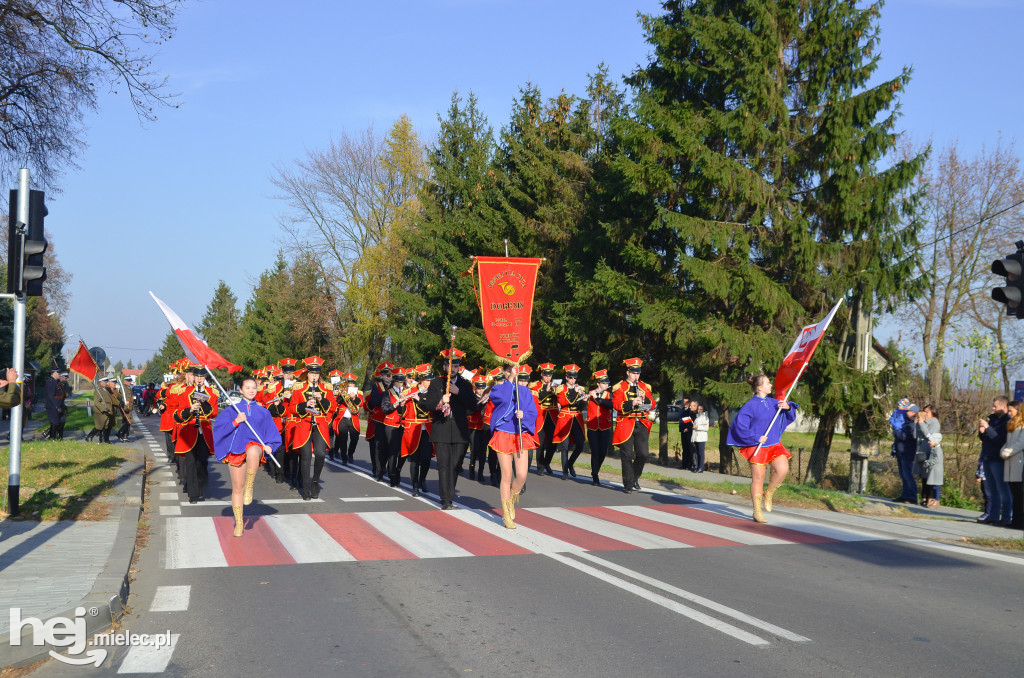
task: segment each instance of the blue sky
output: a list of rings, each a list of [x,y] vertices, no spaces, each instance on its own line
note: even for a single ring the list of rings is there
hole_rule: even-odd
[[[645,61],[648,51],[635,13],[658,11],[659,3],[648,0],[556,0],[428,0],[376,3],[309,0],[286,5],[259,0],[207,0],[184,5],[175,37],[160,49],[153,66],[169,76],[169,89],[180,93],[180,108],[161,110],[157,122],[141,124],[124,96],[102,95],[99,110],[86,118],[88,148],[61,180],[62,193],[48,196],[47,232],[64,267],[73,273],[71,308],[64,320],[67,331],[107,350],[112,360],[143,362],[160,346],[168,327],[147,293],[150,288],[192,325],[199,321],[219,279],[224,279],[244,304],[256,276],[272,263],[282,233],[277,221],[287,210],[270,181],[276,170],[345,132],[357,132],[371,125],[383,133],[402,112],[408,114],[424,139],[431,138],[454,90],[475,92],[492,125],[498,128],[506,122],[520,85],[535,82],[545,95],[583,92],[588,76],[602,60],[617,77]],[[882,12],[881,77],[892,77],[904,63],[914,67],[913,79],[902,99],[902,126],[916,141],[931,139],[940,147],[959,139],[962,150],[973,153],[998,138],[1023,138],[1020,29],[1024,24],[1024,3],[1008,0],[890,0]]]

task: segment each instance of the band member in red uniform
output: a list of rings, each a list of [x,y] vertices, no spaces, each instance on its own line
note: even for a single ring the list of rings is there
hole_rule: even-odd
[[[474,394],[477,398],[480,407],[469,414],[468,421],[471,434],[469,471],[469,480],[476,480],[477,468],[482,483],[484,475],[484,468],[487,456],[487,443],[489,439],[489,426],[484,423],[484,413],[489,402],[487,376],[481,373],[474,375],[472,379]]]
[[[323,360],[318,355],[304,359],[306,380],[296,383],[290,401],[290,406],[294,414],[294,427],[292,435],[292,450],[298,452],[300,472],[302,498],[306,500],[318,498],[320,491],[319,480],[325,460],[330,434],[329,427],[333,413],[337,406],[331,389],[325,387],[320,381]]]
[[[174,381],[164,384],[159,391],[157,401],[157,408],[160,413],[160,430],[164,432],[166,449],[169,459],[174,459],[175,440],[174,435],[176,424],[174,420],[174,413],[177,408],[175,401],[184,391],[185,378],[180,371],[179,366],[176,362],[170,367],[170,371],[175,374]]]
[[[385,414],[384,403],[390,399],[394,384],[393,364],[385,362],[376,367],[380,380],[375,380],[370,390],[368,411],[372,430],[368,429],[367,438],[370,443],[371,463],[373,477],[378,481],[382,480],[387,471],[387,461],[391,447],[391,435],[399,434],[398,424],[401,417],[392,410]],[[386,425],[385,418],[391,423]]]
[[[389,471],[392,487],[398,484],[402,467],[408,457],[411,483],[413,496],[419,496],[424,487],[433,454],[433,447],[431,442],[432,412],[437,405],[428,392],[433,376],[430,364],[422,364],[409,371],[414,373],[415,385],[405,389],[397,405],[403,409],[402,424],[403,433],[399,459],[393,464],[393,471]]]
[[[382,419],[376,430],[376,435],[381,437],[378,441],[378,460],[379,464],[378,473],[374,478],[382,483],[386,474],[389,476],[389,484],[396,487],[397,483],[390,483],[390,476],[401,452],[401,444],[403,431],[401,425],[401,417],[403,413],[403,405],[399,402],[406,387],[406,374],[404,369],[396,367],[391,370],[390,381],[382,378],[381,385],[389,384],[387,390],[381,393],[379,404]]]
[[[265,405],[272,416],[274,422],[281,436],[282,442],[274,451],[274,456],[277,462],[275,466],[275,477],[277,483],[283,483],[286,479],[290,480],[293,474],[292,467],[292,455],[288,454],[288,447],[284,432],[289,419],[289,408],[291,393],[291,385],[286,389],[284,385],[285,372],[280,366],[274,365],[271,371],[271,375],[274,381],[268,388]],[[289,368],[293,367],[294,359],[285,359],[291,362]],[[287,373],[291,375],[291,370]]]
[[[606,370],[602,369],[594,372],[595,388],[590,391],[587,408],[587,417],[588,439],[591,455],[592,477],[592,485],[600,485],[599,475],[601,466],[611,446],[612,406],[610,383]]]
[[[585,415],[589,394],[577,382],[580,367],[571,363],[563,367],[566,381],[555,389],[559,410],[555,429],[552,440],[556,445],[561,457],[563,480],[568,480],[569,476],[577,477],[573,465],[583,451],[586,427]],[[569,455],[570,444],[574,451]]]
[[[537,451],[537,474],[544,473],[554,475],[550,465],[553,459],[556,447],[554,440],[554,433],[557,426],[559,407],[555,387],[552,383],[555,365],[551,363],[543,363],[537,367],[540,375],[539,380],[530,384],[530,388],[536,395],[540,409],[537,427],[537,434],[540,445]]]
[[[642,363],[641,358],[631,358],[624,361],[626,368],[626,379],[616,384],[612,390],[613,406],[617,413],[617,419],[612,441],[619,451],[622,468],[623,491],[627,493],[640,489],[638,481],[649,456],[649,435],[652,424],[647,416],[653,404],[653,394],[649,385],[639,380]]]
[[[360,430],[359,412],[363,407],[363,396],[357,387],[357,376],[352,373],[342,375],[341,387],[335,396],[338,406],[338,413],[335,419],[336,438],[335,443],[336,454],[344,466],[353,461],[355,449],[359,440]]]
[[[174,414],[175,422],[179,425],[175,451],[181,460],[184,468],[185,490],[188,495],[190,503],[194,504],[203,497],[208,480],[208,460],[213,450],[212,423],[218,412],[217,399],[214,390],[205,384],[205,369],[201,366],[190,366],[190,370],[194,376],[194,384],[186,388],[184,393],[178,398],[178,407]]]
[[[494,449],[488,446],[485,441],[487,452],[487,463],[490,476],[490,484],[495,487],[498,487],[500,482],[500,470],[497,454]],[[491,391],[487,391],[487,401],[482,412],[484,427],[484,436],[489,440],[494,406],[489,397]],[[489,389],[494,387],[505,381],[505,374],[502,368],[498,367],[488,372]]]

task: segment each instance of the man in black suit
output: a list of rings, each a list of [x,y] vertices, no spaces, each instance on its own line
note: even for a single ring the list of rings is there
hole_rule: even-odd
[[[441,378],[432,380],[428,392],[428,401],[439,403],[433,412],[431,439],[437,459],[439,482],[439,492],[442,509],[450,511],[453,507],[456,466],[466,452],[470,439],[468,414],[479,405],[471,383],[461,375],[461,359],[464,355],[463,351],[453,348],[440,353],[440,368]]]
[[[67,394],[59,369],[53,369],[50,377],[47,381],[45,387],[45,405],[47,416],[50,426],[46,437],[52,440],[62,440],[64,427],[66,423],[66,408],[65,401]]]

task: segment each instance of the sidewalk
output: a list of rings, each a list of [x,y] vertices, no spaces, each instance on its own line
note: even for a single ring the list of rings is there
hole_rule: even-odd
[[[20,666],[44,658],[53,647],[32,645],[33,626],[23,625],[19,645],[11,645],[10,608],[20,609],[20,619],[35,618],[44,622],[59,617],[74,621],[77,608],[82,608],[88,636],[106,630],[122,615],[129,591],[129,569],[133,557],[145,482],[144,440],[141,436],[128,445],[137,452],[119,468],[112,493],[102,498],[111,504],[109,519],[102,521],[59,521],[53,522],[0,520],[0,667]],[[40,422],[28,422],[23,439],[31,440]]]
[[[944,507],[930,509],[917,505],[897,503],[885,498],[862,495],[856,495],[874,509],[872,513],[856,514],[820,509],[808,509],[776,505],[775,512],[831,523],[854,529],[876,532],[901,538],[918,539],[941,539],[960,540],[964,538],[1024,538],[1024,531],[977,523],[978,511]],[[699,474],[680,469],[676,466],[663,466],[649,461],[643,472],[664,476],[680,481],[682,485],[641,478],[641,488],[686,493],[685,481],[690,480],[706,483],[729,482],[750,486],[750,477],[729,475],[708,471]],[[739,510],[750,512],[749,494],[739,495],[723,494],[703,497],[708,500],[735,505]],[[621,482],[621,466],[618,458],[605,458],[604,465],[616,468],[614,473],[602,472],[601,479]],[[588,458],[585,454],[575,467],[590,469]],[[895,514],[895,510],[901,508],[915,515],[908,517]]]

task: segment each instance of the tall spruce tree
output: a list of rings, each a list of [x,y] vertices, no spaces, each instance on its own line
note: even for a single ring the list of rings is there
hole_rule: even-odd
[[[211,348],[230,361],[234,360],[236,344],[239,336],[240,314],[237,307],[237,297],[223,280],[219,280],[218,285],[201,321],[196,326],[196,330]],[[228,370],[214,370],[215,375],[226,388],[230,388]]]
[[[738,405],[749,395],[741,377],[760,370],[774,371],[799,326],[820,317],[840,297],[871,305],[891,303],[905,291],[913,274],[905,250],[915,242],[914,195],[904,201],[922,158],[879,167],[896,142],[895,109],[898,94],[909,80],[909,70],[873,87],[866,86],[876,67],[878,2],[862,9],[844,0],[677,0],[663,2],[664,14],[640,17],[653,54],[650,62],[627,78],[636,102],[632,115],[613,122],[610,142],[615,148],[604,211],[605,258],[579,287],[615,302],[643,341],[645,354],[728,407]],[[876,408],[877,377],[858,374],[846,360],[850,323],[841,317],[804,378],[814,395],[812,411],[825,419],[843,414],[857,420]],[[898,223],[910,214],[910,226],[899,232]]]

